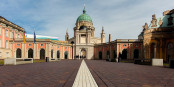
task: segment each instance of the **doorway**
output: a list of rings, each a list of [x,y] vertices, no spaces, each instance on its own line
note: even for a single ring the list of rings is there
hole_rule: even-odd
[[[122,59],[127,59],[127,49],[124,49],[122,52],[122,57],[121,55]]]
[[[99,59],[102,60],[102,52],[100,50],[99,55]]]

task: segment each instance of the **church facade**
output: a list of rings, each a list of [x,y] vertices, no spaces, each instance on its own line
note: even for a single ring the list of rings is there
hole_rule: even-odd
[[[26,38],[26,43],[24,43],[24,34],[25,30],[19,26],[9,21],[2,17],[0,17],[0,59],[9,58],[25,58],[44,59],[47,57],[54,59],[77,59],[81,58],[90,59],[114,59],[119,58],[127,60],[140,59],[144,59],[142,58],[148,59],[157,58],[164,59],[165,62],[167,62],[174,57],[174,22],[173,18],[174,16],[174,12],[173,10],[167,11],[165,11],[163,17],[157,19],[155,15],[152,16],[152,20],[150,25],[149,26],[146,22],[145,24],[142,31],[138,37],[138,39],[117,39],[113,41],[111,41],[111,36],[109,33],[109,41],[105,43],[105,38],[104,27],[102,27],[101,32],[101,37],[95,37],[95,28],[93,25],[92,18],[89,16],[84,8],[82,13],[77,19],[75,25],[74,29],[73,27],[74,32],[74,36],[70,38],[69,39],[69,34],[70,33],[66,32],[65,37],[65,41],[61,41],[49,39],[41,39],[37,38],[35,44],[33,38]],[[14,41],[13,37],[15,37]]]
[[[95,36],[95,26],[94,28],[93,23],[91,18],[87,13],[86,15],[86,11],[84,7],[83,13],[84,14],[82,14],[78,17],[76,21],[76,26],[72,29],[74,29],[74,37],[73,37],[69,39],[68,31],[65,36],[65,40],[69,42],[68,43],[72,44],[74,49],[73,48],[73,53],[75,58],[79,58],[94,59],[94,47],[95,45],[93,44],[105,43],[105,35],[104,30],[103,28],[101,32],[101,36],[100,38],[96,37]]]

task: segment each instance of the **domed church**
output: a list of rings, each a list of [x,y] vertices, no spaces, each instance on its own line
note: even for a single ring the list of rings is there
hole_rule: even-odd
[[[93,23],[91,18],[86,12],[86,10],[84,6],[83,13],[84,14],[82,14],[77,18],[76,23],[75,25],[77,25],[73,28],[74,32],[74,37],[73,37],[69,39],[68,31],[67,33],[66,31],[65,40],[69,42],[67,43],[73,44],[73,55],[75,58],[79,58],[94,59],[94,44],[105,43],[105,35],[104,30],[103,28],[101,32],[101,36],[100,38],[96,37],[95,36],[95,26],[94,28]]]

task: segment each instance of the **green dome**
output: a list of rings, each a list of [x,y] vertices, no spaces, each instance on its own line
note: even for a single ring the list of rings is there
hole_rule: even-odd
[[[79,22],[84,20],[85,21],[92,22],[92,21],[91,17],[87,14],[86,15],[86,10],[84,8],[83,13],[84,14],[82,14],[78,17],[76,22]],[[84,19],[83,17],[84,15]]]

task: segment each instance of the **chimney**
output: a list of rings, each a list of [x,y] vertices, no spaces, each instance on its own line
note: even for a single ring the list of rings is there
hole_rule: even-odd
[[[109,42],[111,42],[111,34],[109,34]]]

